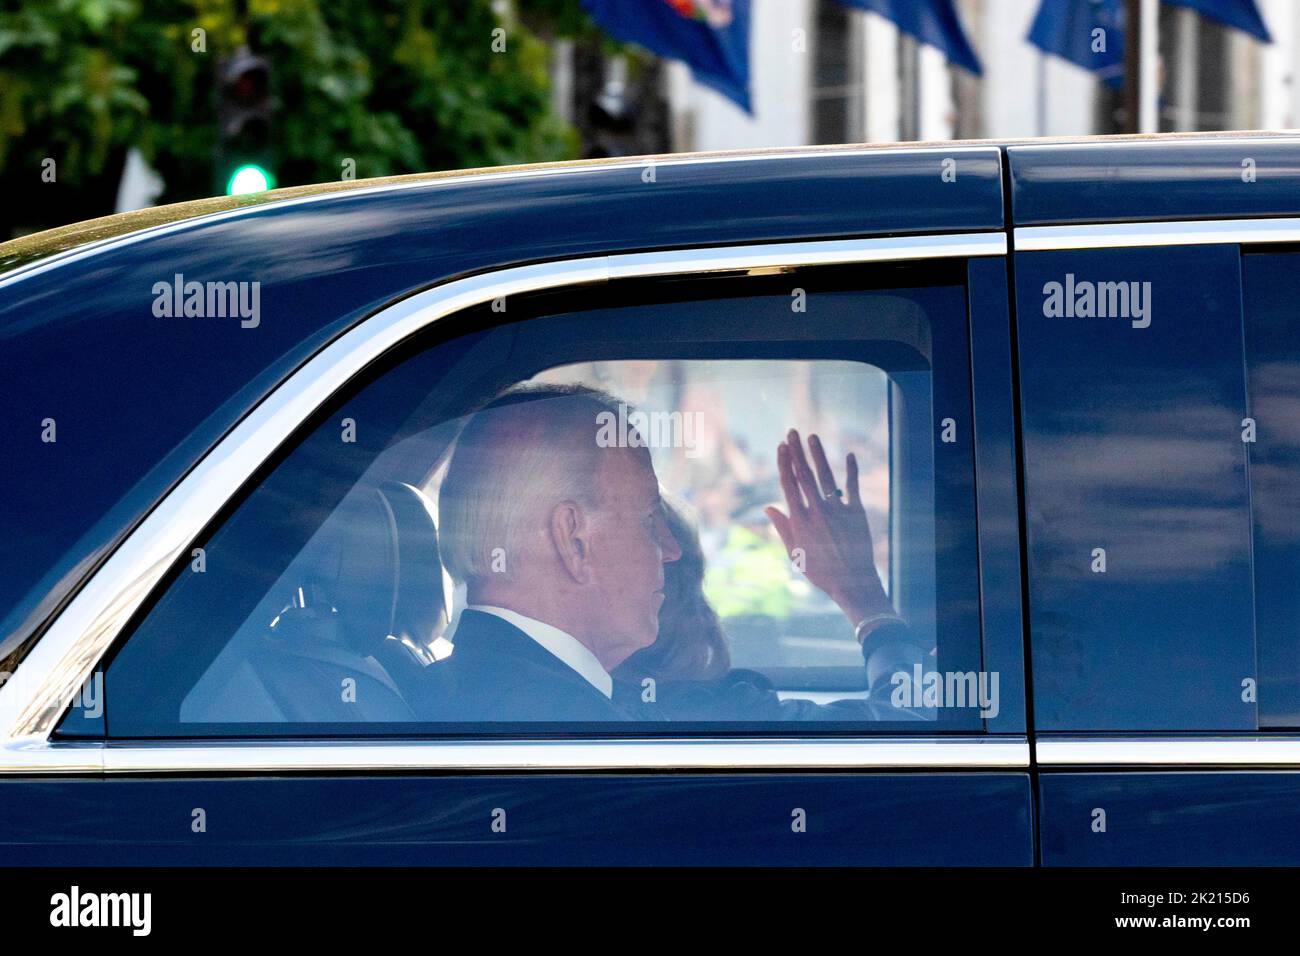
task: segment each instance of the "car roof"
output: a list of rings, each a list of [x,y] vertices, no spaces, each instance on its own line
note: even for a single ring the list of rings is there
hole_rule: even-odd
[[[251,195],[212,197],[130,211],[61,226],[0,243],[0,276],[49,258],[125,236],[214,215],[244,212],[254,213],[266,207],[293,201],[307,201],[344,193],[359,193],[489,177],[508,178],[534,174],[552,174],[581,169],[596,170],[641,167],[651,164],[743,161],[756,158],[809,157],[852,151],[884,151],[967,148],[981,146],[1004,148],[1023,146],[1149,145],[1167,143],[1288,140],[1300,142],[1300,137],[1282,132],[1260,131],[1231,131],[1214,133],[1125,134],[1096,136],[1033,137],[1008,139],[950,140],[758,148],[633,156],[436,171],[376,178],[336,181],[281,188]]]

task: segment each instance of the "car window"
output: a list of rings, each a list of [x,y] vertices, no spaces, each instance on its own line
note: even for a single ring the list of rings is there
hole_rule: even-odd
[[[1027,251],[1016,256],[1017,322],[1020,362],[1025,508],[1035,724],[1042,731],[1254,730],[1256,702],[1243,683],[1254,681],[1256,666],[1252,624],[1250,499],[1240,425],[1247,405],[1241,326],[1240,253],[1234,245]]]
[[[1294,585],[1300,566],[1300,502],[1296,490],[1300,485],[1300,434],[1296,429],[1296,403],[1300,393],[1300,329],[1295,320],[1295,304],[1300,293],[1300,257],[1293,253],[1243,255],[1242,266],[1249,403],[1249,414],[1242,427],[1249,456],[1253,538],[1256,631],[1259,667],[1259,721],[1261,727],[1300,727],[1300,597]]]
[[[981,673],[966,308],[960,273],[946,266],[851,275],[841,270],[685,284],[618,283],[598,292],[524,297],[441,321],[323,408],[220,516],[139,613],[104,670],[107,735],[115,737],[614,731],[625,733],[970,729],[996,713],[996,680]]]

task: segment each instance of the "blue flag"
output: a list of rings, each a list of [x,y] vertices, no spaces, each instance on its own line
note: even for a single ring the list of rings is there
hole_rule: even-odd
[[[1098,74],[1099,78],[1114,86],[1122,85],[1124,68],[1124,30],[1125,0],[1043,0],[1028,35],[1028,41],[1041,49]]]
[[[979,76],[982,72],[981,65],[965,34],[954,7],[954,0],[838,0],[847,5],[874,12],[894,23],[900,31],[922,43],[936,48],[943,52],[948,60]]]
[[[662,57],[679,60],[687,64],[698,81],[715,89],[751,114],[749,55],[750,0],[582,0],[582,5],[600,27],[614,38],[641,46]]]
[[[1046,52],[1054,54],[1093,72],[1112,85],[1120,85],[1123,81],[1125,0],[1043,0],[1027,37],[1030,42]],[[1165,0],[1170,4],[1190,8],[1209,18],[1252,35],[1264,42],[1272,41],[1254,0]]]
[[[1208,18],[1251,35],[1266,43],[1273,42],[1254,0],[1166,0],[1171,4],[1186,7],[1197,11]]]

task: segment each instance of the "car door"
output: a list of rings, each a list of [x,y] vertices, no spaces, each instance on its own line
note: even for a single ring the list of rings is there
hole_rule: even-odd
[[[1293,309],[1295,284],[1295,139],[1013,147],[1008,150],[1015,212],[1016,307],[1024,458],[1032,707],[1045,865],[1294,865],[1300,858],[1295,840],[1300,761],[1294,734],[1295,632],[1292,589],[1294,502],[1287,492],[1294,449]]]
[[[910,189],[930,199],[924,223],[866,214],[873,235],[568,256],[447,279],[374,310],[288,375],[176,484],[83,587],[0,692],[7,735],[0,799],[6,857],[24,863],[481,863],[1029,865],[1034,854],[1019,596],[1020,564],[1004,232],[997,229],[942,231],[942,222],[970,222],[972,208],[1001,211],[1001,173],[996,149],[856,155],[852,162],[884,194]],[[718,639],[710,654],[659,655],[630,676],[637,720],[545,722],[462,717],[455,673],[457,635],[470,601],[443,539],[442,487],[465,427],[484,404],[519,386],[600,389],[620,402],[612,440],[647,448],[698,567],[686,583]],[[871,566],[924,658],[871,691],[852,623],[802,577],[801,555],[785,552],[762,509],[780,496],[775,447],[790,426],[820,434],[838,471],[850,451],[863,463],[863,504],[875,538]],[[662,714],[671,687],[726,680],[743,704]],[[678,647],[700,650],[699,617],[675,633]],[[526,491],[533,472],[483,476]],[[698,240],[705,225],[687,217],[678,230]],[[720,203],[730,188],[709,170]],[[503,575],[519,555],[501,548]]]

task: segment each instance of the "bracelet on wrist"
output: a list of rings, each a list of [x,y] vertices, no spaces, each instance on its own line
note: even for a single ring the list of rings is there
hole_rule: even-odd
[[[899,615],[891,611],[878,613],[867,616],[857,623],[854,630],[855,638],[860,645],[864,644],[866,637],[883,624],[896,624],[906,626],[906,621]]]

